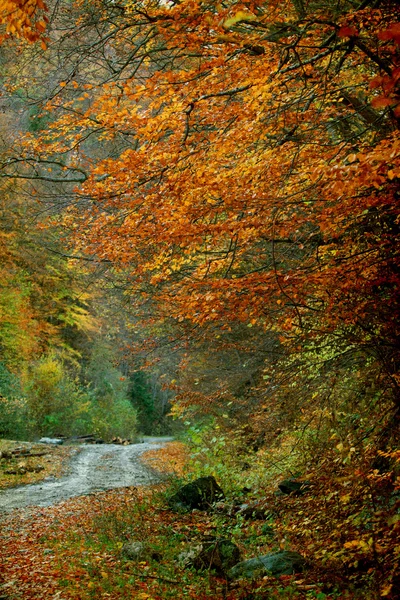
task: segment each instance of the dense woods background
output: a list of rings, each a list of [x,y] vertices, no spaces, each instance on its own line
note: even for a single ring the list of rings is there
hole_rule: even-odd
[[[1,6],[1,149],[0,430],[2,436],[75,435],[94,431],[103,438],[171,432],[170,413],[184,425],[203,464],[226,479],[252,485],[279,472],[307,474],[321,492],[308,506],[307,525],[297,522],[297,534],[306,545],[313,530],[320,530],[321,543],[313,542],[317,557],[329,556],[361,570],[378,595],[398,597],[398,448],[400,399],[399,290],[399,57],[400,29],[396,1],[341,0],[255,1],[59,0],[53,2],[8,0]],[[345,524],[341,539],[334,536],[340,523]],[[330,525],[323,518],[327,511],[333,517]],[[379,565],[375,580],[370,564]]]

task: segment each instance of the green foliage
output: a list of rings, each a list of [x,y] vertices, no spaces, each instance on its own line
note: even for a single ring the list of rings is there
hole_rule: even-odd
[[[109,442],[115,436],[119,436],[123,438],[135,439],[137,432],[137,418],[135,409],[133,408],[128,399],[121,397],[116,397],[103,400],[98,400],[92,397],[91,412],[91,427],[93,432],[99,437]]]
[[[23,439],[30,435],[30,428],[29,409],[26,398],[22,396],[21,386],[18,378],[7,369],[3,363],[0,363],[0,436],[15,439]]]
[[[132,404],[137,410],[140,427],[141,431],[146,435],[150,435],[158,433],[155,429],[155,424],[160,418],[160,411],[156,404],[154,397],[150,391],[148,382],[145,374],[141,371],[137,371],[131,376],[129,394]]]
[[[30,419],[32,433],[39,435],[61,435],[70,436],[91,433],[108,440],[115,436],[128,437],[134,437],[136,432],[136,414],[128,399],[123,397],[123,382],[114,387],[109,380],[102,381],[102,388],[93,388],[83,384],[67,370],[62,360],[54,354],[44,357],[30,368],[26,378],[24,391]],[[110,367],[108,373],[116,376]]]
[[[214,475],[226,493],[237,494],[243,486],[255,487],[259,486],[264,468],[263,460],[260,464],[257,455],[253,452],[249,452],[238,432],[222,430],[216,419],[212,419],[202,424],[190,424],[186,433],[186,440],[191,450],[188,469],[193,476],[199,477],[203,475]]]
[[[30,132],[35,133],[40,131],[45,130],[51,121],[48,113],[43,113],[39,106],[35,105],[30,109],[28,117],[29,121],[28,122],[28,127],[27,127]]]
[[[12,373],[8,370],[3,362],[0,362],[0,395],[4,396],[19,395],[21,391],[19,379]]]
[[[93,424],[93,430],[98,436],[107,440],[115,436],[119,436],[134,439],[137,431],[137,414],[128,397],[128,390],[129,382],[119,369],[114,365],[115,358],[110,347],[103,343],[94,346],[85,374],[92,405]]]
[[[91,423],[91,402],[88,394],[70,375],[66,370],[61,360],[54,355],[44,357],[30,368],[26,377],[25,392],[35,433],[39,435],[77,435],[86,433]]]
[[[38,324],[31,314],[31,309],[29,300],[30,290],[30,284],[25,274],[20,271],[6,274],[7,279],[1,283],[3,283],[0,290],[0,352],[6,364],[13,367],[20,366],[23,362],[38,346],[37,339],[39,331]],[[0,265],[0,276],[3,276]]]

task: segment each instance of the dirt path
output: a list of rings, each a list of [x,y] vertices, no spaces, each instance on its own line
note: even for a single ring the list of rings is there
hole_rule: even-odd
[[[151,438],[143,443],[126,446],[112,444],[94,445],[83,445],[80,452],[72,459],[70,473],[62,478],[43,481],[37,484],[27,485],[8,489],[0,492],[0,513],[6,513],[18,508],[23,508],[29,506],[48,506],[75,496],[86,495],[92,492],[134,485],[147,485],[155,482],[158,478],[149,468],[140,461],[140,457],[144,452],[162,447],[165,442],[170,441],[171,438]]]

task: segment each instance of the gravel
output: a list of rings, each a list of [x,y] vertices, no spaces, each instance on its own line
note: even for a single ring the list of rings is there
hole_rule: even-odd
[[[80,445],[80,451],[71,461],[69,474],[59,479],[51,479],[35,484],[6,489],[0,492],[0,513],[6,513],[16,509],[31,506],[49,506],[69,498],[120,487],[147,485],[158,482],[160,478],[140,460],[140,456],[146,451],[161,448],[165,442],[171,440],[166,438],[151,438],[142,443],[124,446],[112,444],[92,445],[86,444]]]

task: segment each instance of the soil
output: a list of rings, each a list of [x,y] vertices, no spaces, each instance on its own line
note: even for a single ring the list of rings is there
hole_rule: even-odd
[[[72,458],[69,471],[67,475],[58,479],[50,477],[36,484],[20,486],[0,491],[0,513],[6,513],[16,509],[31,506],[48,506],[75,496],[87,495],[94,492],[129,486],[150,485],[160,480],[160,475],[140,461],[140,456],[147,452],[161,447],[172,438],[148,438],[143,443],[129,445],[103,444],[99,445],[81,444],[79,453]]]

